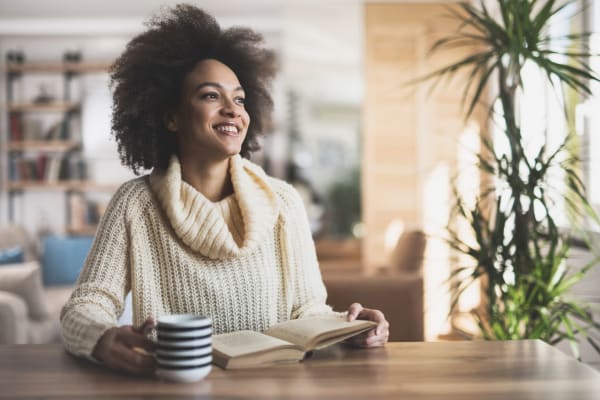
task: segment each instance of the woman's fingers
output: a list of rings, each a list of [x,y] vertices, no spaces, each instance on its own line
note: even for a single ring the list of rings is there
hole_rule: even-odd
[[[148,331],[156,326],[156,322],[152,316],[148,316],[146,320],[138,327],[133,329],[138,332],[145,335],[149,332]]]
[[[352,338],[349,342],[360,347],[377,347],[385,345],[389,338],[389,324],[385,318],[384,314],[379,310],[365,308],[358,303],[353,303],[348,309],[348,322],[358,318],[359,319],[368,320],[378,323],[375,328]]]
[[[388,341],[389,335],[389,331],[385,332],[382,332],[381,334],[369,336],[370,337],[365,338],[364,343],[365,347],[375,347],[382,346]]]
[[[363,308],[361,312],[358,317],[360,319],[364,319],[372,321],[377,323],[377,327],[375,329],[377,335],[382,335],[385,331],[389,331],[389,324],[386,320],[384,314],[379,310]]]
[[[132,370],[136,373],[148,374],[153,372],[156,367],[156,362],[153,356],[149,355],[145,355],[125,347],[124,352],[124,356],[122,359],[130,368]]]
[[[385,319],[384,315],[381,311],[373,309],[363,308],[362,309],[358,316],[359,319],[365,319],[373,321],[378,323],[378,324],[385,321]]]
[[[121,343],[116,345],[113,351],[111,352],[110,365],[115,368],[136,374],[149,374],[153,372],[155,368],[155,361],[153,356],[149,355],[143,354],[126,345]]]
[[[356,346],[361,347],[379,347],[384,345],[387,341],[389,334],[385,333],[380,335],[375,334],[375,330],[373,329],[369,331],[356,336],[350,339],[350,343]]]
[[[147,352],[154,352],[156,345],[154,342],[142,335],[137,333],[133,333],[131,334],[127,334],[122,337],[122,341],[128,348],[133,349],[137,348],[142,349]]]
[[[119,346],[115,350],[115,354],[111,366],[116,369],[121,370],[138,375],[144,375],[153,373],[155,368],[155,361],[153,357],[141,354],[125,346]]]
[[[347,321],[352,321],[356,319],[364,309],[360,303],[353,303],[349,306],[347,314]]]
[[[147,374],[153,372],[155,368],[155,359],[150,355],[141,351],[136,351],[136,349],[142,349],[150,352],[154,350],[155,344],[144,336],[139,330],[131,326],[122,326],[109,329],[105,333],[100,339],[94,351],[94,357],[111,367],[115,369],[125,371],[136,374]],[[143,329],[144,323],[141,328]]]

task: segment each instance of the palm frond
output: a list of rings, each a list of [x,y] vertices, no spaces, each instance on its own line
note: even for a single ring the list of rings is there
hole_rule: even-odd
[[[494,98],[487,106],[487,119],[498,125],[508,144],[508,151],[498,151],[490,138],[481,138],[481,152],[475,156],[479,170],[494,178],[481,185],[475,204],[468,205],[453,186],[455,202],[450,217],[465,219],[472,240],[467,240],[449,228],[448,243],[452,249],[469,257],[474,265],[457,268],[450,274],[449,282],[452,288],[451,305],[453,311],[466,288],[485,276],[486,309],[473,312],[484,338],[491,339],[539,338],[552,344],[566,339],[578,357],[578,339],[591,340],[587,331],[600,328],[587,307],[566,299],[569,292],[600,260],[600,255],[578,270],[572,271],[566,265],[570,249],[568,237],[562,233],[555,219],[557,204],[564,204],[571,215],[583,216],[600,224],[600,220],[586,198],[585,187],[579,175],[575,157],[563,157],[569,150],[569,138],[552,150],[542,144],[532,155],[526,147],[517,113],[519,88],[523,88],[522,71],[526,63],[533,62],[557,92],[569,87],[578,93],[589,93],[589,81],[600,81],[597,73],[587,60],[595,54],[578,45],[590,38],[590,32],[553,36],[548,34],[551,22],[564,16],[572,0],[498,0],[499,13],[491,12],[484,1],[477,4],[461,3],[449,9],[449,13],[458,23],[458,29],[454,34],[437,41],[431,49],[433,53],[443,49],[473,46],[472,52],[422,78],[434,80],[434,87],[461,74],[467,78],[461,102],[467,119],[472,115],[477,105],[484,105],[482,99],[487,88],[493,88]],[[557,188],[549,177],[557,167],[564,172],[564,188]],[[557,40],[569,45],[562,49],[557,48]],[[565,117],[570,121],[570,115],[563,102]]]
[[[466,114],[466,120],[471,116],[473,112],[475,107],[479,102],[480,97],[487,85],[491,75],[496,69],[499,64],[499,61],[496,62],[487,68],[487,69],[480,79],[475,93],[472,98],[469,108]],[[468,86],[463,98],[463,102],[464,102],[469,92],[468,91],[469,87]]]

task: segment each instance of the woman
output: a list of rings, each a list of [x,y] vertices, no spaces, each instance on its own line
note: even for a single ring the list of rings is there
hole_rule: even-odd
[[[153,168],[152,173],[125,183],[115,194],[103,218],[75,290],[60,314],[66,350],[103,363],[112,368],[140,374],[153,372],[154,359],[133,348],[152,349],[153,343],[142,334],[154,324],[152,316],[176,313],[190,313],[211,316],[215,333],[247,329],[262,331],[279,321],[334,312],[325,304],[326,297],[304,208],[298,195],[290,185],[268,176],[257,166],[244,158],[257,148],[257,135],[265,128],[273,104],[267,88],[275,71],[272,53],[260,47],[261,36],[248,29],[234,28],[223,31],[211,16],[192,6],[179,5],[163,16],[152,20],[147,31],[134,38],[112,67],[111,76],[114,87],[113,128],[122,162],[134,170]],[[363,318],[378,322],[375,329],[353,339],[354,344],[366,347],[381,346],[388,340],[388,324],[381,312],[364,308],[356,303],[349,307],[347,319]],[[123,309],[124,297],[132,290],[134,326],[117,326],[116,322]]]

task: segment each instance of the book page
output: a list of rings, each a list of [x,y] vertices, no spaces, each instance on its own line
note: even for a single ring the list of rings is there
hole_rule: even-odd
[[[376,326],[375,322],[362,320],[356,320],[349,322],[343,317],[331,316],[317,316],[291,320],[274,325],[265,332],[265,334],[277,338],[299,345],[306,351],[321,347],[319,342],[322,341],[328,345],[352,336]]]
[[[213,348],[231,358],[237,357],[254,353],[262,352],[281,347],[297,347],[290,343],[280,339],[252,331],[246,330],[216,335],[213,336]]]

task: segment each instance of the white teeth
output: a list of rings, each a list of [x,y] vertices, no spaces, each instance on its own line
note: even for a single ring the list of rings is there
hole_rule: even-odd
[[[215,129],[220,132],[227,133],[237,133],[238,131],[236,127],[232,125],[220,125],[215,127]]]

